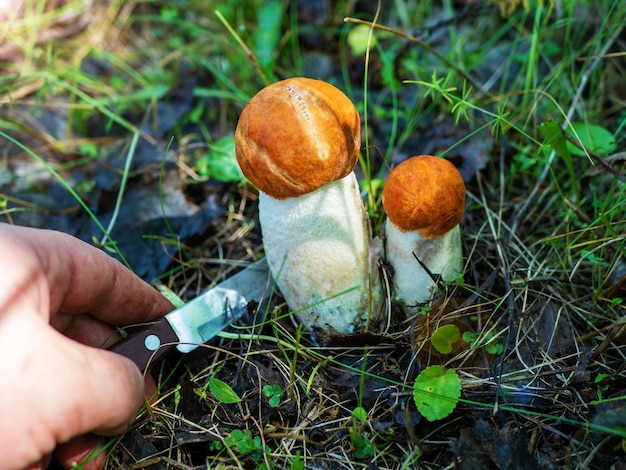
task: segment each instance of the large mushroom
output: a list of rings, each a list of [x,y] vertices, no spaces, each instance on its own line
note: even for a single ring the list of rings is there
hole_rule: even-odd
[[[394,270],[393,283],[396,298],[408,314],[417,313],[421,305],[431,300],[437,293],[438,281],[453,282],[462,270],[462,258],[461,235],[459,224],[464,213],[465,197],[465,187],[461,174],[449,160],[433,156],[423,155],[409,158],[398,165],[390,172],[383,189],[382,199],[387,218],[385,225],[386,243],[386,259]]]
[[[306,78],[292,78],[269,85],[252,98],[240,115],[235,136],[237,158],[243,173],[259,191],[259,215],[265,252],[270,269],[287,303],[305,327],[321,337],[338,333],[351,333],[379,313],[382,295],[374,255],[371,248],[371,235],[354,170],[360,147],[360,118],[355,106],[340,90],[325,82]]]

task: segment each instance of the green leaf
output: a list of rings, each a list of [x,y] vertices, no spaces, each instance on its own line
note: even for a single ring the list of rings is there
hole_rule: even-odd
[[[180,403],[181,399],[181,394],[180,389],[181,391],[181,385],[179,384],[178,383],[174,391],[174,401],[175,409],[177,409]]]
[[[263,386],[262,391],[265,396],[269,398],[268,404],[269,402],[270,407],[274,408],[278,406],[284,393],[284,389],[280,385],[274,384],[270,385],[268,384]]]
[[[594,383],[598,383],[605,379],[606,378],[610,377],[610,375],[605,373],[598,373],[595,379],[594,378]]]
[[[304,463],[305,463],[301,456],[301,454],[299,450],[295,451],[295,455],[294,459],[291,464],[290,469],[291,470],[304,470]]]
[[[568,143],[563,132],[557,123],[551,121],[542,123],[538,128],[545,139],[545,143],[555,151],[563,159],[570,177],[569,179],[573,186],[574,194],[578,197],[579,187],[579,178],[575,172],[572,155],[570,151],[571,144]]]
[[[583,258],[587,260],[592,264],[600,266],[602,265],[606,265],[607,263],[604,259],[596,255],[591,251],[587,250],[582,250],[581,253],[581,258]]]
[[[571,162],[571,154],[567,145],[567,141],[561,129],[557,123],[552,121],[541,123],[539,129],[541,133],[546,140],[546,143],[556,151],[560,155],[565,158],[569,158]]]
[[[363,24],[359,24],[351,28],[347,37],[347,42],[353,56],[360,56],[366,53],[368,45],[368,40],[370,33],[370,26]],[[376,43],[376,36],[372,32],[372,37],[370,43],[370,47],[373,48]]]
[[[220,441],[210,441],[209,444],[209,450],[212,451],[218,451],[222,450],[223,446],[222,442]]]
[[[485,349],[488,354],[497,355],[501,355],[504,351],[504,346],[502,343],[491,341],[485,345]]]
[[[236,182],[243,181],[245,178],[238,164],[235,151],[235,142],[233,136],[227,136],[216,141],[212,146],[208,154],[197,161],[196,166],[199,175],[216,179],[223,182]]]
[[[419,412],[429,421],[433,421],[445,418],[454,410],[458,402],[461,390],[461,383],[460,379],[455,371],[451,369],[443,373],[443,366],[435,365],[425,369],[420,373],[415,382],[413,392],[416,405]]]
[[[246,429],[244,430],[234,429],[231,434],[224,439],[225,444],[230,447],[235,447],[239,454],[255,453],[257,451],[262,450],[265,452],[269,452],[269,446],[263,446],[260,436],[255,436],[253,437],[250,431]],[[253,457],[255,461],[260,458],[260,454]]]
[[[253,36],[255,47],[256,56],[260,66],[267,73],[271,73],[274,67],[276,58],[275,53],[278,47],[281,36],[281,25],[283,13],[283,8],[281,0],[272,0],[263,2],[258,13],[258,23]]]
[[[275,408],[279,406],[281,397],[277,395],[273,395],[275,396],[270,397],[268,401],[268,403],[271,408]]]
[[[460,338],[460,331],[456,325],[449,324],[440,327],[434,331],[431,340],[434,348],[439,352],[443,354],[448,354],[452,351],[452,347]]]
[[[469,331],[465,331],[462,336],[463,340],[463,341],[467,342],[472,343],[479,337],[478,333],[471,332]],[[469,346],[473,349],[476,347],[473,343]]]
[[[357,419],[360,423],[359,424],[367,421],[367,414],[366,410],[362,407],[357,407],[352,411],[352,416]]]
[[[359,459],[363,459],[370,458],[374,456],[376,451],[376,448],[373,442],[365,436],[361,435],[353,437],[353,444],[355,448],[355,457]]]
[[[240,402],[241,398],[234,391],[229,385],[213,376],[209,380],[209,388],[211,392],[215,399],[222,403],[227,404],[231,404]]]
[[[262,391],[265,396],[268,397],[279,394],[280,396],[284,392],[281,386],[276,384],[267,384],[263,386]]]
[[[504,344],[497,342],[496,337],[493,333],[488,333],[484,336],[478,333],[476,333],[467,331],[463,333],[463,341],[470,343],[470,349],[477,349],[483,345],[487,353],[495,355],[501,355],[504,351]]]
[[[386,87],[393,91],[399,91],[402,87],[402,82],[396,78],[397,65],[395,61],[396,57],[396,51],[387,51],[387,50],[380,53],[382,62],[381,77],[383,82]]]
[[[599,125],[593,124],[588,124],[581,122],[572,122],[572,126],[567,128],[568,134],[578,141],[583,147],[596,154],[603,155],[607,155],[616,150],[616,142],[613,134],[605,128]],[[586,152],[569,142],[567,142],[567,147],[572,154],[580,156],[584,156]]]

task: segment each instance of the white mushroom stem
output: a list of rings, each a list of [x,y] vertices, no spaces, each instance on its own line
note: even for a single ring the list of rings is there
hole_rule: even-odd
[[[383,188],[382,201],[387,214],[386,229],[386,258],[394,271],[395,297],[408,315],[418,313],[421,305],[431,300],[436,295],[439,284],[454,281],[461,271],[462,263],[461,235],[459,226],[464,212],[465,198],[465,186],[461,175],[452,163],[442,158],[428,155],[413,156],[402,162],[391,171]]]
[[[264,247],[270,268],[280,289],[291,308],[298,308],[297,316],[307,329],[327,331],[329,327],[340,333],[350,333],[365,323],[369,313],[378,311],[382,296],[370,250],[370,234],[355,174],[351,172],[343,178],[326,184],[310,193],[280,200],[261,192],[259,196],[259,217],[263,233]]]
[[[409,314],[418,313],[421,305],[431,301],[438,291],[437,279],[440,283],[453,282],[462,271],[461,231],[458,225],[441,237],[431,238],[425,238],[417,232],[403,232],[394,223],[387,219],[385,227],[386,235],[386,258],[395,271],[394,276],[395,296],[402,305],[405,312]],[[419,261],[426,266],[426,270]]]

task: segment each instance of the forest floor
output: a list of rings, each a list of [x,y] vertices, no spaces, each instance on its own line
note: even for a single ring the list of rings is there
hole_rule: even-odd
[[[314,469],[355,468],[446,468],[485,469],[626,468],[626,185],[626,33],[626,9],[620,1],[393,1],[319,1],[64,1],[54,10],[34,0],[21,17],[0,24],[0,221],[64,231],[102,247],[142,277],[186,301],[264,255],[255,189],[245,181],[235,161],[233,135],[241,109],[260,88],[281,78],[305,76],[326,80],[344,91],[359,109],[363,124],[362,156],[357,170],[374,235],[382,236],[381,188],[391,168],[412,155],[431,154],[448,158],[461,172],[467,188],[467,205],[463,222],[464,274],[416,316],[403,316],[392,301],[388,320],[355,335],[335,337],[321,347],[302,331],[277,292],[267,308],[241,320],[222,337],[187,355],[174,354],[150,366],[159,388],[159,399],[139,412],[136,423],[124,435],[108,441],[109,468],[146,469],[234,468]],[[416,378],[433,365],[460,378],[460,398],[432,395],[434,406],[452,402],[450,415],[429,421],[417,407]],[[446,352],[432,338],[445,324],[457,327]]]

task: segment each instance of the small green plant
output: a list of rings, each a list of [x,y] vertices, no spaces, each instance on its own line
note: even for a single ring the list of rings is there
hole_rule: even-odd
[[[263,395],[269,399],[269,406],[273,408],[278,407],[283,396],[285,391],[280,385],[274,384],[265,384],[262,389]]]
[[[450,369],[444,373],[443,367],[438,365],[433,365],[423,370],[418,376],[415,382],[413,391],[415,403],[419,412],[429,421],[433,421],[445,418],[454,410],[458,402],[461,390],[461,382],[459,376],[454,370]]]
[[[354,449],[354,453],[355,457],[361,459],[374,457],[376,448],[365,429],[367,422],[367,413],[363,407],[357,407],[353,411],[351,424],[349,431],[352,446]]]
[[[223,445],[221,441],[210,441],[208,447],[210,451],[217,452],[221,451],[223,449]]]
[[[581,259],[585,259],[590,263],[593,265],[597,265],[599,266],[606,265],[607,263],[603,258],[598,256],[591,251],[589,250],[582,250],[580,255]]]
[[[610,378],[610,375],[605,373],[598,373],[595,379],[594,378],[594,383],[597,384],[597,392],[598,400],[599,402],[603,400],[603,392],[608,390],[608,385],[606,384],[602,384],[603,381]]]
[[[589,402],[590,405],[598,405],[602,403],[608,402],[621,401],[626,400],[626,396],[622,394],[622,395],[609,398],[605,398],[604,393],[609,391],[609,389],[615,378],[609,374],[603,373],[598,373],[595,378],[593,382],[596,386],[597,399]]]
[[[216,141],[211,147],[209,152],[204,156],[197,160],[196,165],[197,171],[199,175],[209,178],[213,178],[223,182],[239,182],[245,179],[237,162],[235,151],[235,146],[234,137],[228,136]]]
[[[425,316],[432,310],[432,306],[428,305],[424,305],[420,307],[420,312],[419,310],[420,315]]]
[[[202,387],[195,388],[194,391],[200,398],[207,399],[207,387],[215,399],[220,402],[226,404],[232,404],[240,402],[241,398],[237,394],[228,384],[216,378],[213,374],[207,383]]]
[[[476,349],[483,346],[488,354],[499,355],[504,351],[504,345],[498,342],[496,334],[492,332],[480,333],[467,331],[463,333],[463,341],[470,343],[470,349]]]
[[[567,128],[568,135],[580,145],[589,151],[599,155],[605,156],[616,150],[617,146],[615,138],[612,133],[602,126],[595,124],[591,124],[580,122],[572,122],[571,128]],[[578,156],[586,156],[585,151],[568,141],[566,145],[571,153]]]
[[[300,450],[296,451],[294,459],[291,464],[290,469],[293,470],[304,470],[305,466],[304,468],[305,463],[301,456]]]
[[[269,447],[263,444],[260,436],[252,436],[251,432],[248,429],[242,430],[237,429],[232,431],[230,435],[225,438],[224,441],[227,446],[235,449],[239,455],[243,455],[250,456],[256,464],[257,469],[265,468],[265,462],[261,462],[263,453],[266,453],[270,451]],[[273,468],[274,462],[270,460],[270,468]]]
[[[574,169],[574,162],[572,156],[572,152],[570,152],[571,144],[568,145],[565,135],[560,126],[555,122],[550,121],[542,123],[539,127],[539,130],[546,140],[543,143],[542,148],[548,148],[553,150],[560,155],[564,162],[573,186],[574,194],[577,195],[579,190],[578,185],[578,179]]]
[[[368,48],[375,47],[377,43],[377,32],[372,31],[370,26],[364,24],[360,24],[351,28],[346,39],[351,52],[355,56],[359,56],[363,55],[367,52]],[[371,40],[369,39],[371,32]]]
[[[177,384],[175,388],[174,387],[173,400],[175,409],[178,409],[178,407],[180,403],[182,398],[181,393],[181,388],[182,388],[181,384]]]
[[[449,354],[452,350],[453,345],[460,339],[460,331],[458,327],[452,324],[448,324],[440,327],[434,331],[431,338],[431,342],[434,348],[440,353],[445,354]]]

